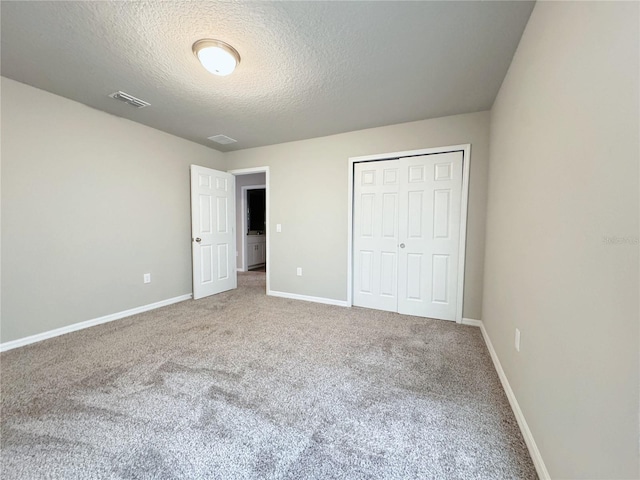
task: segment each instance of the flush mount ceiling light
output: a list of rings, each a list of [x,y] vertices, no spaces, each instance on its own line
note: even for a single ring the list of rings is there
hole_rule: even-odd
[[[193,52],[206,70],[215,75],[224,76],[231,74],[240,62],[240,55],[233,47],[222,41],[210,39],[203,39],[193,43]]]

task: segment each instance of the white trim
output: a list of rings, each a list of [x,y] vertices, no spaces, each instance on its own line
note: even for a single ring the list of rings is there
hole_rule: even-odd
[[[250,185],[241,187],[241,225],[242,227],[240,233],[242,236],[241,248],[243,253],[242,260],[242,267],[237,269],[237,271],[241,271],[243,272],[248,270],[247,257],[247,233],[243,233],[247,231],[246,219],[247,217],[246,211],[247,209],[247,191],[257,189],[266,189],[266,185]],[[266,203],[265,208],[266,210]],[[265,219],[266,222],[266,216]]]
[[[317,297],[297,294],[285,292],[275,291],[268,290],[266,295],[277,297],[306,301],[317,303],[339,306],[344,307],[350,307],[347,301],[338,300],[321,297]]]
[[[480,320],[480,326],[481,332],[504,390],[508,399],[524,439],[540,480],[550,480],[551,478],[539,450],[514,393],[511,387],[495,350],[489,337],[483,322]]]
[[[192,298],[192,293],[179,296],[146,305],[85,321],[30,336],[0,344],[0,353],[9,350],[38,342],[51,338],[69,333],[127,317],[155,309],[188,300]]]
[[[266,289],[267,295],[270,290],[271,265],[270,252],[271,235],[270,222],[270,169],[267,165],[260,167],[255,167],[240,169],[229,170],[226,172],[236,176],[257,173],[265,173],[266,203],[266,252],[266,263],[267,267],[266,276]],[[243,254],[243,266],[246,257]],[[238,233],[236,230],[236,236]]]
[[[348,172],[348,241],[347,246],[348,250],[347,255],[347,262],[348,266],[347,273],[347,305],[351,308],[353,299],[353,260],[352,256],[353,250],[353,205],[354,201],[353,197],[354,167],[355,159],[349,157]]]
[[[466,318],[462,318],[462,319],[461,323],[464,325],[477,327],[481,327],[482,326],[482,322],[481,320]]]
[[[437,147],[397,152],[386,153],[354,157],[350,157],[349,161],[360,162],[395,159],[410,156],[417,156],[443,153],[447,153],[464,150],[471,145],[469,144],[460,144],[451,146]]]
[[[466,144],[463,149],[463,169],[462,188],[461,207],[460,226],[459,249],[459,254],[457,284],[457,295],[456,322],[462,323],[463,315],[464,282],[465,274],[466,246],[466,239],[468,203],[470,168],[471,153],[470,155],[471,144]]]
[[[353,176],[354,164],[362,162],[397,159],[404,157],[425,155],[463,151],[463,170],[460,227],[460,240],[458,270],[458,283],[456,305],[456,316],[455,320],[458,324],[463,322],[464,277],[465,269],[466,237],[469,181],[471,155],[471,144],[458,145],[380,154],[354,157],[349,157],[348,188],[348,245],[347,260],[348,264],[347,277],[347,305],[352,306],[353,276],[353,261],[352,257],[353,243]]]

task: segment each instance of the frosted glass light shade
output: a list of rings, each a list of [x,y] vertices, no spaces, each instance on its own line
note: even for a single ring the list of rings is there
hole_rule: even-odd
[[[193,45],[193,49],[194,53],[206,70],[215,75],[224,76],[231,74],[235,69],[237,65],[240,61],[240,57],[237,51],[229,45],[223,42],[216,40],[200,40]]]

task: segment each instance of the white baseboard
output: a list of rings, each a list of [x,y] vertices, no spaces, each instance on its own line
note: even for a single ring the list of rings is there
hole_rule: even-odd
[[[297,294],[270,290],[267,293],[267,295],[272,296],[291,299],[313,302],[317,303],[333,305],[337,306],[348,307],[347,301],[343,301],[321,297],[317,297]]]
[[[462,322],[460,322],[464,325],[479,327],[483,326],[482,325],[482,321],[481,320],[466,318],[462,318]]]
[[[550,476],[536,443],[513,391],[511,387],[495,350],[489,337],[483,322],[479,320],[481,332],[488,349],[501,382],[527,446],[540,480],[550,480]]]
[[[58,336],[101,324],[113,321],[158,308],[187,300],[192,298],[192,293],[179,296],[123,311],[59,328],[34,335],[11,341],[0,344],[0,352],[2,352],[27,345]]]

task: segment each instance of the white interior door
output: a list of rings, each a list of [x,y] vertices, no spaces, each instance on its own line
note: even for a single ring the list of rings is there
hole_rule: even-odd
[[[401,183],[400,210],[398,296],[398,313],[456,321],[458,269],[462,183],[462,151],[417,157],[409,157],[401,159],[403,177]]]
[[[397,311],[398,229],[400,166],[397,160],[355,163],[354,174],[354,182],[357,186],[354,190],[354,223],[353,227],[354,243],[354,274],[353,305],[390,311]]]
[[[191,197],[192,231],[193,287],[194,300],[200,298],[236,288],[237,282],[235,259],[235,177],[227,173],[191,164]]]
[[[453,152],[379,161],[358,163],[354,164],[353,261],[353,305],[425,317],[456,320],[461,209],[463,152]]]

